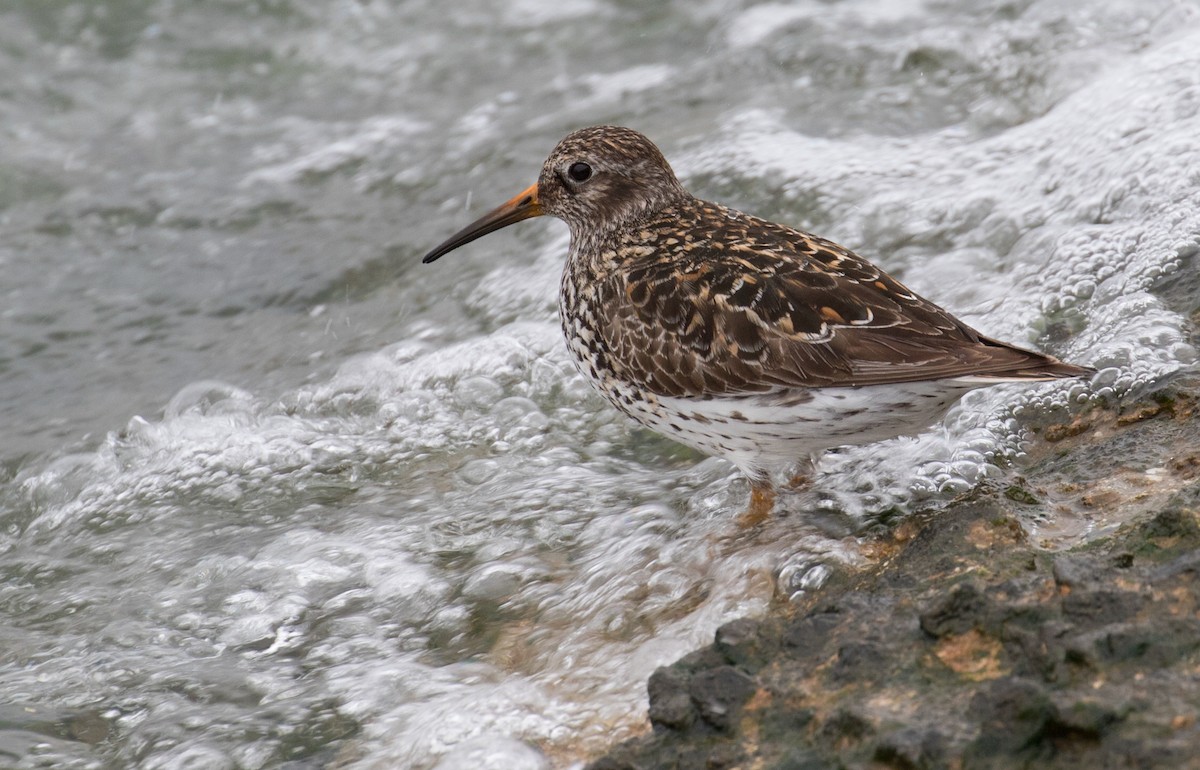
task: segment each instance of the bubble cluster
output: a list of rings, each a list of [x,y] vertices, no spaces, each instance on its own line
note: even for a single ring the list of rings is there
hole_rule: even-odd
[[[217,202],[175,194],[149,171],[136,181],[157,200],[151,212],[95,212],[97,231],[160,228],[163,265],[185,244],[210,261],[232,250],[297,253],[299,262],[258,282],[227,273],[231,296],[185,317],[199,326],[239,317],[203,344],[223,350],[248,347],[276,386],[210,373],[84,445],[11,463],[0,489],[1,692],[9,703],[37,702],[5,717],[4,747],[24,747],[26,765],[268,768],[292,761],[316,766],[541,769],[580,758],[644,727],[644,681],[657,668],[708,642],[720,624],[807,597],[835,574],[864,564],[859,538],[1019,467],[1032,418],[1063,417],[1125,397],[1195,363],[1188,318],[1170,299],[1173,284],[1193,278],[1200,249],[1200,40],[1177,8],[1043,2],[983,22],[971,10],[863,0],[812,11],[768,3],[731,11],[678,4],[647,20],[631,7],[581,0],[513,19],[471,1],[422,41],[397,32],[431,21],[412,8],[360,2],[329,9],[298,0],[269,4],[298,15],[266,63],[299,92],[321,88],[323,67],[371,92],[365,106],[336,87],[321,91],[333,116],[264,114],[245,90],[188,115],[197,136],[251,149],[191,174]],[[735,526],[748,487],[725,461],[701,458],[626,422],[579,378],[566,353],[553,305],[567,242],[561,226],[512,231],[415,277],[418,242],[491,203],[482,168],[526,184],[564,129],[601,116],[647,128],[694,190],[793,224],[813,223],[988,334],[1098,367],[1092,379],[975,390],[923,434],[827,453],[808,492],[782,494],[777,516],[759,533]],[[530,79],[522,64],[561,50],[591,57],[629,28],[663,43],[644,60],[608,51],[608,69]],[[163,118],[151,109],[128,119],[135,135],[153,136]],[[390,87],[404,103],[359,119],[340,110],[369,112]],[[122,176],[111,171],[87,183],[118,196]],[[310,228],[283,239],[263,234],[262,223]],[[484,68],[516,82],[477,84],[466,73]],[[408,205],[419,212],[393,231],[395,212]],[[469,106],[428,98],[464,91]],[[429,112],[408,112],[408,87]],[[1176,37],[1159,42],[1163,25],[1179,22]],[[674,61],[684,39],[694,66]],[[54,143],[37,158],[64,162]],[[276,295],[245,287],[277,282]]]

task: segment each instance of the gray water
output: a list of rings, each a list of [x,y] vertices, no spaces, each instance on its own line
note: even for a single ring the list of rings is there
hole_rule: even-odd
[[[0,0],[0,766],[74,768],[564,768],[645,727],[644,682],[653,669],[708,641],[716,626],[817,586],[832,566],[859,563],[858,535],[1019,468],[1032,416],[1060,416],[1140,389],[1194,361],[1178,287],[1195,286],[1200,238],[1200,5],[1190,1],[956,3],[910,0],[782,3],[559,1],[385,3],[377,0]],[[588,390],[567,361],[553,307],[567,233],[559,222],[529,222],[422,267],[419,255],[473,217],[530,184],[555,141],[572,128],[604,122],[633,125],[657,141],[694,192],[843,241],[987,333],[1100,368],[1093,381],[979,390],[923,435],[834,453],[821,462],[812,492],[782,500],[783,513],[755,536],[733,526],[747,489],[730,467],[632,427]],[[1026,522],[1031,533],[1076,540],[1114,524],[1069,514]]]

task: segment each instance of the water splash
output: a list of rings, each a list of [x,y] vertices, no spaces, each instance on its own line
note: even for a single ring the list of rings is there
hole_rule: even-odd
[[[375,3],[348,7],[305,37],[308,3],[287,4],[300,18],[279,45],[302,41],[299,64],[437,92],[467,89],[477,109],[381,110],[371,119],[280,116],[269,130],[245,91],[191,114],[199,145],[241,137],[251,161],[197,164],[196,186],[222,192],[216,204],[143,175],[160,202],[96,220],[104,234],[154,226],[164,255],[196,233],[202,260],[293,246],[254,229],[259,221],[285,228],[329,206],[337,250],[298,250],[302,262],[257,283],[279,283],[243,335],[220,326],[219,347],[303,351],[267,366],[283,385],[242,387],[205,379],[180,390],[159,415],[140,417],[76,452],[20,462],[0,491],[1,692],[37,708],[12,716],[5,746],[29,746],[22,761],[68,767],[271,767],[291,760],[336,767],[562,766],[644,726],[644,680],[653,669],[708,641],[720,623],[811,592],[835,571],[861,562],[855,534],[956,494],[1021,462],[1028,415],[1067,414],[1100,400],[1114,400],[1194,363],[1186,318],[1161,300],[1161,284],[1192,273],[1200,243],[1195,171],[1200,168],[1200,42],[1184,12],[1044,2],[997,24],[900,3],[845,51],[847,29],[828,17],[809,30],[805,58],[793,32],[810,20],[766,5],[741,10],[732,28],[695,6],[669,11],[669,33],[697,43],[690,63],[605,58],[605,66],[548,79],[529,96],[519,87],[478,86],[437,56],[438,46],[469,62],[495,56],[494,9],[473,6],[423,43],[394,33],[412,20]],[[398,264],[439,221],[461,214],[465,188],[486,192],[478,168],[496,168],[525,183],[566,123],[608,117],[608,110],[670,146],[691,142],[673,161],[700,192],[760,198],[778,219],[821,222],[821,230],[876,260],[986,332],[1100,367],[1093,380],[972,392],[939,426],[919,436],[827,454],[810,493],[784,497],[781,514],[759,535],[738,532],[731,522],[747,490],[725,462],[703,459],[628,425],[590,392],[568,362],[552,312],[564,233],[536,227],[459,258],[453,270],[414,278],[374,252],[354,264],[378,267],[305,282],[319,260],[354,260],[356,243],[378,243],[400,204],[433,198],[406,226]],[[617,38],[594,29],[629,26],[622,9],[585,1],[521,23],[520,51],[544,56],[557,42]],[[897,130],[886,119],[966,86],[938,74],[983,41],[985,98],[965,110],[951,99],[917,131]],[[797,117],[814,98],[836,105],[856,72],[865,72],[876,113],[848,112],[835,132]],[[717,136],[651,110],[682,105],[685,93],[715,95],[698,110],[723,126]],[[229,298],[191,318],[238,317],[255,281],[238,272]],[[62,149],[48,130],[31,156],[60,163]],[[466,30],[482,36],[480,51],[442,45]],[[152,110],[135,119],[140,137],[160,131]],[[764,58],[782,53],[779,77],[763,79]],[[837,10],[877,19],[877,2]],[[320,348],[334,363],[322,371],[305,356]],[[319,197],[344,185],[352,197]],[[584,89],[588,114],[570,99]],[[1180,31],[1160,44],[1164,23]]]

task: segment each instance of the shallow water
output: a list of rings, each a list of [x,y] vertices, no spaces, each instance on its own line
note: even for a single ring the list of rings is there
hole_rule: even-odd
[[[0,1],[0,287],[0,427],[0,765],[19,767],[273,768],[280,767],[540,768],[569,765],[644,725],[644,680],[653,669],[708,641],[717,625],[819,584],[831,566],[860,561],[854,534],[1019,468],[1029,423],[1131,392],[1194,362],[1187,313],[1163,288],[1195,279],[1200,223],[1200,7],[1195,2],[1033,2],[969,4],[874,0],[827,3],[673,2],[646,8],[596,0],[454,4],[266,0],[193,4],[150,0]],[[420,254],[475,215],[529,185],[554,142],[572,127],[606,121],[633,125],[655,138],[694,192],[837,238],[990,334],[1098,367],[1094,381],[978,390],[926,434],[827,455],[810,493],[784,499],[785,514],[755,537],[733,527],[746,490],[731,468],[629,426],[575,376],[558,332],[553,299],[567,237],[561,223],[526,223],[422,267]],[[1087,530],[1030,521],[1030,530]]]

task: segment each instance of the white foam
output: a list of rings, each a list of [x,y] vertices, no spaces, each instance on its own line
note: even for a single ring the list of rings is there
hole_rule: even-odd
[[[644,680],[652,670],[709,641],[719,624],[820,585],[840,565],[858,563],[853,524],[966,489],[1021,457],[1023,415],[1075,408],[1090,398],[1118,396],[1193,363],[1184,319],[1154,293],[1200,249],[1200,109],[1200,36],[1185,30],[1179,39],[1121,59],[1041,117],[984,137],[961,127],[902,139],[805,137],[776,113],[729,105],[722,133],[674,164],[681,170],[783,185],[789,201],[815,201],[833,236],[897,271],[914,287],[999,337],[1032,344],[1053,322],[1055,353],[1103,368],[1092,382],[996,387],[970,393],[941,426],[913,438],[842,450],[821,461],[813,493],[823,510],[812,514],[810,496],[786,495],[763,537],[737,532],[732,522],[747,490],[725,462],[699,459],[628,425],[588,390],[568,361],[552,308],[565,242],[560,232],[525,236],[537,254],[517,267],[503,264],[461,289],[471,322],[440,335],[421,334],[369,351],[279,395],[208,380],[186,387],[165,405],[163,417],[135,417],[92,450],[26,469],[4,491],[9,510],[1,538],[11,607],[28,603],[37,618],[4,630],[5,652],[29,664],[5,672],[4,693],[37,692],[49,704],[108,706],[123,747],[157,746],[147,766],[271,766],[288,731],[321,734],[345,767],[546,767],[549,757],[578,757],[645,727]],[[387,152],[417,127],[396,116],[307,136],[308,123],[296,123],[298,157],[287,142],[266,148],[247,184],[285,185]],[[760,6],[744,12],[727,45],[739,47],[785,31],[798,15]],[[687,73],[665,64],[645,72],[667,87]],[[617,100],[635,68],[596,89]]]

